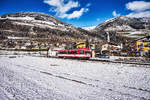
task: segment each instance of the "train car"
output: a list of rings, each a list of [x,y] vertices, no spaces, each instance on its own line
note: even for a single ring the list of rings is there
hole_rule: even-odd
[[[81,48],[79,49],[70,49],[58,50],[57,55],[58,57],[63,58],[71,58],[84,59],[89,59],[90,58],[92,54],[91,49],[87,48]]]

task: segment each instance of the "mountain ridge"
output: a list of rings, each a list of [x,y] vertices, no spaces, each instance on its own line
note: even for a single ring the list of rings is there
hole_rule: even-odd
[[[0,38],[3,38],[9,36],[15,37],[13,36],[23,37],[42,38],[48,38],[54,41],[58,42],[71,41],[79,39],[87,39],[100,40],[107,41],[107,32],[109,32],[111,42],[119,44],[128,40],[130,40],[130,38],[138,38],[144,36],[145,36],[146,33],[150,31],[150,18],[132,18],[124,16],[121,16],[109,19],[100,24],[94,28],[87,31],[87,30],[68,24],[59,20],[53,16],[51,15],[38,12],[18,12],[20,13],[15,13],[5,14],[0,17]]]
[[[52,39],[52,38],[57,40],[58,41],[72,40],[77,39],[88,39],[86,38],[96,39],[94,38],[100,39],[100,38],[95,36],[89,32],[83,29],[79,28],[76,27],[70,24],[66,24],[66,23],[59,20],[53,16],[47,14],[36,12],[18,12],[20,13],[15,13],[5,14],[0,17],[0,31],[1,35],[10,36],[18,36],[25,37],[31,35],[33,36],[31,37],[39,37],[48,38]]]
[[[102,31],[107,32],[112,32],[121,33],[119,34],[129,38],[137,38],[143,36],[145,36],[146,33],[150,31],[150,18],[145,18],[147,17],[141,18],[133,18],[124,16],[120,16],[118,17],[112,18],[105,21],[97,26],[96,27],[96,28],[91,31],[94,32],[98,32]],[[124,34],[121,34],[122,33]]]

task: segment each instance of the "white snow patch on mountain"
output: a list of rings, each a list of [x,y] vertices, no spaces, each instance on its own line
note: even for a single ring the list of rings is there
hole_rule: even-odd
[[[24,25],[29,26],[33,26],[35,25],[27,23],[21,22],[13,22],[13,24]]]
[[[0,18],[0,19],[4,19],[17,20],[16,22],[13,22],[13,24],[21,25],[32,26],[37,26],[43,28],[48,27],[46,28],[57,29],[63,31],[69,31],[68,28],[70,28],[75,31],[77,30],[70,25],[69,24],[67,29],[67,26],[66,28],[64,24],[56,22],[55,20],[50,21],[52,22],[48,21],[36,20],[34,19],[36,18],[27,16],[25,17],[12,17]]]
[[[27,17],[7,17],[2,19],[6,19],[17,20],[35,20],[33,19],[35,18],[31,17],[25,16]]]
[[[112,26],[105,29],[105,31],[124,31],[135,30],[132,28],[128,25],[123,25],[121,26]]]

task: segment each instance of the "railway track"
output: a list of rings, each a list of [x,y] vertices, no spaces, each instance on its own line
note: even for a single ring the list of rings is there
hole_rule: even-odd
[[[104,62],[115,63],[126,64],[139,65],[146,65],[148,66],[144,66],[142,67],[150,68],[150,62],[148,63],[134,62],[120,61],[113,60],[107,59],[100,59],[94,58],[86,60],[78,59],[64,58],[59,58],[56,56],[48,56],[45,54],[40,55],[36,56],[38,55],[30,55],[28,56],[42,57],[56,58],[59,59],[69,59],[74,60],[78,60],[82,61],[80,60],[85,61],[91,61],[100,62]],[[0,55],[4,55],[6,54],[2,54]]]
[[[143,65],[150,65],[150,63],[145,63],[133,62],[120,61],[116,61],[108,60],[96,59],[89,59],[89,61],[95,61],[106,62],[115,63],[126,64],[130,64]],[[149,66],[144,66],[147,67]],[[150,69],[150,66],[149,67]]]
[[[82,60],[84,59],[78,59],[64,58],[59,58],[55,56],[51,57],[49,55],[49,58],[52,58],[65,59],[77,60],[84,61],[89,61],[102,62],[116,63],[124,64],[128,64],[139,65],[150,65],[150,63],[146,63],[134,62],[121,61],[117,61],[108,59],[90,59],[84,60],[86,59]],[[142,67],[150,68],[150,66],[144,66]],[[46,56],[41,56],[44,57]]]

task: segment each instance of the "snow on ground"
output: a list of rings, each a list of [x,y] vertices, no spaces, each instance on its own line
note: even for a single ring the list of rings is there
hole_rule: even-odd
[[[7,100],[24,100],[22,99],[29,100],[86,100],[146,100],[150,99],[150,68],[146,68],[145,66],[137,65],[118,64],[105,62],[99,62],[79,60],[63,59],[52,58],[36,57],[20,54],[22,55],[12,55],[15,53],[1,52],[0,53],[0,99]],[[7,55],[4,54],[7,53]]]

